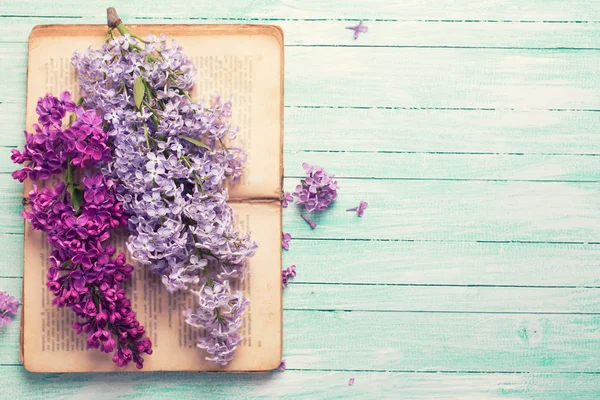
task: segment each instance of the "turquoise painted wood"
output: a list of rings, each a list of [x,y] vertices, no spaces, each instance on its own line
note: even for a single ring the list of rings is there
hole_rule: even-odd
[[[294,206],[284,211],[284,229],[292,234],[291,250],[284,253],[284,265],[297,264],[298,274],[284,294],[284,353],[289,371],[262,375],[218,375],[183,373],[31,374],[22,369],[18,356],[19,320],[0,330],[0,398],[89,398],[101,394],[108,398],[359,398],[588,399],[600,397],[600,141],[600,4],[587,0],[390,1],[386,0],[225,0],[214,3],[147,0],[131,0],[118,5],[121,16],[131,23],[273,23],[284,27],[286,47],[285,150],[285,187],[292,190],[300,175],[303,160],[325,166],[340,178],[340,198],[331,210],[315,217],[320,226],[312,231],[298,216]],[[75,0],[0,0],[0,249],[0,288],[21,296],[23,253],[22,188],[10,178],[9,149],[23,143],[27,37],[33,25],[52,23],[103,23],[108,0],[87,3]],[[370,30],[356,41],[344,27],[363,19]],[[369,206],[363,219],[343,210],[369,200]]]

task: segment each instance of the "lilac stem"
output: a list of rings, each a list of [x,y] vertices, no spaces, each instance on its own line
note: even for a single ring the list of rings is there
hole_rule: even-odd
[[[303,219],[310,225],[311,229],[316,229],[314,228],[318,225],[316,223],[303,215],[301,215],[302,220]]]
[[[353,207],[355,208],[349,208],[345,210],[347,211],[357,211],[358,209],[358,207]]]

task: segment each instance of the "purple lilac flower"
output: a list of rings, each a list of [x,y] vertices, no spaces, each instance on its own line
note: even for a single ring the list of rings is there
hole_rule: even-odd
[[[365,201],[360,200],[359,206],[351,208],[346,209],[346,211],[357,211],[358,216],[361,217],[364,215],[364,210],[368,207],[368,203]]]
[[[237,131],[231,124],[232,102],[215,95],[209,101],[193,102],[188,94],[196,79],[196,67],[175,42],[168,46],[166,38],[149,35],[143,43],[126,33],[122,36],[111,36],[103,47],[73,54],[72,63],[77,69],[85,109],[100,110],[114,148],[112,161],[102,169],[103,174],[116,183],[117,197],[130,217],[128,222],[129,236],[127,245],[132,258],[160,276],[163,283],[170,292],[197,287],[198,306],[196,310],[186,310],[187,323],[201,329],[204,334],[197,345],[208,353],[207,360],[224,365],[232,359],[241,340],[238,332],[247,301],[240,292],[227,289],[234,280],[242,280],[248,271],[248,259],[254,255],[257,247],[248,234],[235,230],[235,214],[229,205],[226,184],[239,180],[246,158],[243,149],[224,145],[224,140],[234,138]],[[138,103],[133,89],[136,81],[144,83],[143,100]]]
[[[27,208],[21,215],[30,222],[32,228],[46,233],[46,238],[53,248],[50,258],[50,267],[47,273],[47,286],[54,295],[53,304],[59,307],[68,306],[81,320],[72,324],[77,333],[86,332],[88,347],[114,354],[112,359],[120,367],[132,362],[139,368],[143,368],[142,354],[152,354],[151,341],[145,336],[145,328],[138,323],[121,283],[130,277],[133,267],[126,263],[124,253],[115,256],[116,250],[105,243],[110,236],[109,230],[128,223],[122,204],[117,198],[116,186],[112,180],[99,173],[91,173],[90,167],[98,167],[110,159],[110,153],[106,145],[107,136],[100,127],[101,121],[94,111],[85,111],[80,107],[71,107],[69,95],[63,94],[59,100],[48,95],[38,104],[39,121],[42,127],[37,134],[26,134],[27,142],[23,152],[13,151],[13,161],[21,163],[29,156],[30,165],[40,166],[37,155],[53,153],[53,168],[44,168],[44,180],[67,168],[66,181],[40,189],[34,184],[27,202]],[[77,119],[64,132],[61,128],[64,111],[75,111]],[[75,182],[73,167],[87,168],[81,184]],[[35,175],[28,171],[24,175],[34,179]],[[74,199],[82,194],[81,199]]]
[[[358,25],[353,26],[349,26],[345,28],[348,29],[349,29],[354,31],[354,39],[356,40],[358,37],[360,33],[364,33],[368,32],[368,27],[364,25],[363,24],[363,20],[361,20]]]
[[[19,303],[13,296],[8,295],[8,293],[0,290],[0,327],[8,324],[13,320],[9,314],[16,315]]]
[[[289,250],[289,247],[291,238],[291,234],[283,232],[282,233],[282,248],[286,250]]]
[[[284,195],[281,201],[283,209],[287,207],[289,203],[293,202],[293,197],[291,193],[286,191],[285,193],[284,191]]]
[[[282,271],[282,288],[286,288],[288,283],[290,279],[296,276],[296,265],[292,265],[286,269]]]
[[[309,213],[313,211],[322,211],[328,208],[332,201],[337,198],[338,183],[333,179],[334,175],[328,174],[323,168],[311,165],[307,163],[303,163],[303,167],[307,175],[296,188],[293,194],[297,199],[296,204],[305,206],[305,208]]]
[[[111,159],[110,150],[106,144],[107,136],[101,128],[102,120],[92,111],[84,111],[82,107],[77,106],[70,100],[71,96],[69,92],[63,92],[60,99],[48,94],[43,98],[39,98],[36,110],[38,117],[38,124],[33,125],[34,133],[25,132],[25,146],[22,152],[17,149],[12,149],[11,161],[18,164],[25,164],[24,168],[12,173],[13,178],[22,182],[28,178],[35,180],[46,180],[51,176],[63,172],[69,164],[81,168],[96,167]],[[77,117],[71,126],[63,130],[62,121],[67,111],[74,111]]]

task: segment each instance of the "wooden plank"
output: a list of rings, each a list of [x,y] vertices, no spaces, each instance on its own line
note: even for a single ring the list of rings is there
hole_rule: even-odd
[[[353,32],[344,28],[356,22],[333,20],[277,20],[257,18],[248,20],[211,18],[202,20],[186,18],[176,19],[166,18],[139,19],[135,18],[126,22],[135,33],[135,24],[155,23],[200,24],[229,23],[276,24],[283,28],[286,46],[330,46],[337,45],[350,46],[447,47],[540,48],[581,48],[594,49],[599,47],[600,24],[526,23],[451,22],[403,21],[368,21],[369,34],[360,35],[360,40],[353,40]],[[0,28],[0,42],[26,42],[33,26],[40,24],[65,24],[82,23],[82,19],[64,18],[43,18],[5,17]],[[85,23],[105,24],[105,16],[85,17]]]
[[[334,240],[300,240],[293,238],[290,251],[283,251],[283,262],[285,267],[294,264],[298,266],[298,274],[292,282],[299,283],[393,284],[400,285],[451,285],[585,287],[600,287],[600,278],[597,271],[600,267],[600,246],[544,243],[501,243],[445,242],[356,241]],[[4,250],[0,267],[0,277],[21,277],[23,262],[23,234],[1,234],[0,247]]]
[[[319,369],[397,371],[456,371],[553,372],[600,372],[597,341],[600,315],[544,314],[507,314],[364,312],[285,310],[284,315],[284,354],[289,366],[298,369]],[[0,364],[18,364],[18,327],[16,323],[4,331],[0,347]]]
[[[600,182],[600,156],[508,155],[473,154],[441,154],[421,153],[417,154],[364,152],[285,152],[284,157],[286,177],[302,177],[305,173],[301,163],[306,162],[324,167],[329,171],[335,171],[336,175],[341,178],[415,179],[501,180],[564,181],[587,182]],[[10,159],[10,147],[0,147],[0,173],[9,173],[17,169]]]
[[[297,265],[299,273],[294,282],[305,283],[389,284],[404,285],[544,286],[575,287],[600,287],[600,278],[597,272],[600,265],[600,246],[542,243],[511,243],[366,241],[361,242],[338,240],[302,240],[292,239],[291,250],[283,252],[284,266]],[[0,239],[0,248],[4,249],[1,276],[6,277],[21,277],[23,261],[23,234],[1,234]]]
[[[284,229],[297,238],[337,238],[367,240],[438,240],[461,241],[524,241],[547,242],[600,242],[600,188],[593,183],[542,182],[450,181],[405,181],[340,179],[340,199],[327,212],[313,216],[320,226],[313,231],[300,217],[294,206],[288,208],[284,214]],[[4,173],[0,177],[0,206],[4,213],[4,222],[0,227],[0,233],[23,233],[21,213],[22,186]],[[369,207],[364,218],[358,218],[355,213],[345,212],[346,208],[356,206],[360,200],[369,200]],[[285,180],[285,190],[292,191],[297,183],[296,179],[289,178]]]
[[[587,21],[600,20],[600,11],[593,2],[582,0],[573,0],[566,2],[559,0],[503,0],[472,2],[466,0],[446,1],[442,3],[435,0],[412,0],[400,2],[391,2],[387,0],[371,0],[366,7],[365,2],[360,0],[337,0],[324,2],[317,0],[283,0],[253,1],[227,0],[208,5],[200,2],[178,3],[171,4],[167,7],[159,0],[134,0],[120,3],[118,9],[121,17],[127,20],[135,16],[149,18],[157,17],[190,18],[246,18],[250,17],[263,18],[323,19],[409,19],[471,20],[538,21],[550,20],[561,21]],[[93,17],[102,16],[105,8],[115,4],[109,0],[101,0],[94,2],[94,7],[83,7],[75,0],[62,0],[60,8],[56,7],[56,2],[52,0],[3,0],[1,13],[5,15]]]
[[[537,109],[600,110],[600,81],[596,79],[600,72],[600,52],[591,51],[515,50],[444,48],[440,49],[420,48],[291,47],[286,50],[286,93],[285,104],[289,106],[436,108],[483,109]],[[0,102],[20,102],[24,101],[26,72],[26,50],[23,43],[1,43],[0,48],[0,67],[3,71],[5,82],[0,93]]]
[[[379,285],[309,284],[299,284],[293,281],[284,292],[284,306],[286,310],[384,311],[391,312],[441,312],[488,313],[571,313],[600,314],[600,305],[598,301],[600,294],[600,288],[534,288],[478,287],[414,286]],[[302,274],[302,268],[297,271]]]
[[[399,240],[504,241],[566,242],[600,242],[600,189],[595,183],[513,182],[476,181],[398,181],[376,180],[340,180],[339,201],[326,212],[312,216],[319,225],[314,231],[299,217],[300,212],[293,207],[289,208],[283,213],[284,229],[299,238],[340,238],[362,240]],[[369,207],[363,218],[358,218],[355,213],[345,212],[346,208],[357,206],[360,200],[368,200]],[[292,191],[298,180],[285,179],[285,190]]]
[[[415,152],[427,153],[434,152],[493,153],[592,154],[600,154],[600,144],[594,131],[600,126],[600,112],[500,111],[409,110],[371,109],[289,108],[285,110],[285,151],[290,152],[308,150],[331,151],[350,149],[364,151]],[[0,137],[0,146],[22,146],[25,126],[25,103],[0,103],[0,124],[3,128],[3,133]]]
[[[365,107],[478,108],[549,109],[600,109],[600,82],[596,79],[600,71],[600,52],[565,51],[473,49],[347,48],[293,47],[286,51],[286,105],[298,106]]]
[[[101,392],[105,398],[141,398],[148,399],[164,397],[183,398],[197,397],[199,393],[210,393],[211,398],[266,398],[311,399],[318,397],[333,399],[340,398],[348,399],[387,398],[392,393],[399,398],[422,399],[451,399],[458,395],[462,398],[483,399],[512,399],[525,397],[549,400],[569,398],[594,398],[600,390],[600,382],[594,374],[523,374],[421,373],[340,371],[308,371],[288,370],[283,373],[253,374],[222,374],[170,373],[166,372],[129,374],[125,373],[98,374],[37,374],[33,376],[19,366],[0,366],[0,373],[3,378],[5,394],[8,398],[46,399],[51,398],[90,398]],[[356,379],[351,387],[347,384],[350,378]]]
[[[514,372],[518,371],[537,372],[600,372],[600,359],[597,355],[600,317],[592,315],[553,315],[543,314],[531,315],[419,313],[337,312],[312,312],[287,310],[284,315],[284,352],[289,365],[301,369],[313,368],[326,369],[402,371],[499,371]]]
[[[336,176],[351,178],[406,179],[465,179],[510,180],[561,181],[585,181],[596,182],[600,180],[600,157],[588,156],[514,155],[468,154],[443,154],[421,153],[416,154],[396,153],[347,152],[294,152],[285,154],[285,177],[301,177],[305,175],[302,163],[306,162],[324,167],[329,171],[336,171]],[[13,165],[8,165],[9,170],[13,169]],[[5,171],[1,163],[0,170]],[[7,151],[0,151],[1,156]]]
[[[290,151],[313,150],[339,150],[350,149],[366,151],[449,152],[600,154],[600,142],[594,132],[600,127],[600,113],[593,112],[503,111],[407,110],[369,109],[285,108],[285,150]],[[20,126],[14,128],[20,139],[23,121]],[[12,137],[12,129],[6,134]],[[0,107],[0,119],[3,112]]]

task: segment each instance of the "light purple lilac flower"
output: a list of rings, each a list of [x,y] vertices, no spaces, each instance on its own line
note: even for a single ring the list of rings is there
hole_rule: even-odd
[[[346,211],[357,211],[358,216],[361,217],[364,215],[364,210],[368,207],[368,203],[365,201],[360,200],[359,206],[351,208],[346,209]]]
[[[292,265],[286,269],[282,271],[282,288],[286,288],[288,283],[290,279],[296,276],[296,265]]]
[[[291,234],[283,232],[282,233],[282,248],[286,250],[289,250],[289,247],[291,238]]]
[[[18,307],[20,303],[12,296],[8,295],[8,293],[4,291],[0,291],[0,327],[8,324],[13,320],[9,314],[16,315]]]
[[[239,180],[246,158],[243,148],[224,145],[224,140],[235,137],[238,128],[231,125],[232,101],[213,95],[209,101],[193,102],[188,94],[196,79],[196,69],[191,60],[173,40],[169,46],[165,37],[148,36],[144,42],[126,34],[112,37],[99,49],[74,54],[72,61],[77,70],[85,108],[100,110],[114,148],[113,159],[101,172],[117,184],[117,197],[130,217],[128,224],[130,234],[127,245],[132,258],[159,275],[168,291],[185,290],[200,286],[195,292],[198,299],[198,309],[185,311],[188,323],[201,329],[204,334],[197,345],[208,352],[207,360],[224,365],[231,360],[241,339],[238,332],[246,302],[240,292],[227,289],[232,281],[243,279],[248,269],[248,259],[254,255],[257,247],[248,234],[235,229],[235,211],[227,204],[228,194],[226,183]],[[143,82],[144,90],[138,107],[133,89],[136,81]]]
[[[358,37],[360,33],[364,33],[368,32],[368,27],[363,24],[363,20],[361,20],[358,25],[350,26],[346,27],[346,29],[349,29],[354,31],[354,39],[356,40]]]
[[[309,212],[326,210],[329,206],[337,197],[337,190],[339,187],[337,181],[333,179],[334,175],[326,172],[323,168],[311,165],[307,163],[303,163],[303,167],[306,173],[306,178],[302,179],[293,194],[297,199],[296,205],[304,205],[305,209]]]
[[[111,158],[106,146],[107,136],[100,127],[101,121],[94,111],[85,111],[80,106],[73,109],[77,119],[65,131],[61,127],[63,118],[70,105],[63,106],[71,96],[63,93],[61,100],[47,96],[38,103],[39,122],[44,130],[28,137],[23,153],[13,151],[13,161],[20,164],[29,156],[29,167],[41,168],[46,172],[37,175],[27,170],[24,177],[47,179],[67,168],[66,181],[39,189],[35,184],[29,193],[26,210],[22,214],[34,229],[46,233],[46,239],[53,248],[50,258],[50,267],[47,273],[47,286],[54,295],[53,305],[71,308],[80,319],[72,325],[78,333],[86,332],[88,347],[114,354],[112,359],[119,366],[125,366],[132,362],[139,368],[143,367],[143,354],[152,354],[151,343],[145,335],[145,328],[139,324],[122,287],[123,282],[130,277],[133,267],[127,264],[123,253],[116,255],[115,249],[105,243],[110,237],[109,229],[124,225],[127,221],[122,204],[117,198],[116,187],[113,181],[99,173],[92,173],[90,167],[99,167]],[[52,168],[42,167],[38,155],[46,155],[51,152],[53,159]],[[75,167],[86,168],[82,182],[75,182]],[[73,140],[74,136],[82,140]]]
[[[285,208],[287,207],[289,203],[293,202],[293,197],[291,193],[286,191],[285,193],[284,191],[284,195],[281,201],[282,207]]]

